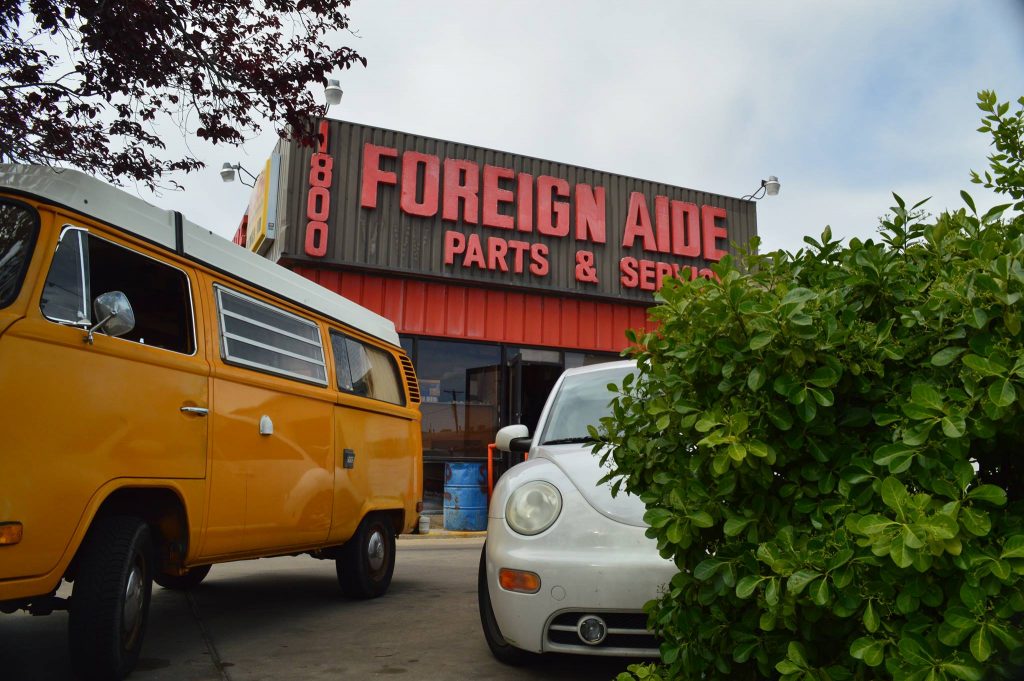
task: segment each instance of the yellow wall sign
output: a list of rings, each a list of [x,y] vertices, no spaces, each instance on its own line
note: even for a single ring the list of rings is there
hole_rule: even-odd
[[[280,177],[281,154],[274,153],[267,161],[255,184],[251,194],[247,214],[246,247],[253,252],[260,252],[263,246],[273,243],[276,237],[277,211],[277,200]]]

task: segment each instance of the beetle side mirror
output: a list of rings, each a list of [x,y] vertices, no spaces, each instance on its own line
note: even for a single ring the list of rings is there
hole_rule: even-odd
[[[111,336],[118,337],[130,332],[135,327],[135,316],[127,296],[121,291],[110,291],[97,296],[93,304],[95,318],[99,320],[96,324],[87,330],[85,342],[90,344],[94,342],[94,332],[99,331]]]
[[[520,453],[529,451],[531,443],[529,429],[524,425],[516,424],[503,427],[496,433],[495,440],[495,445],[498,450]]]

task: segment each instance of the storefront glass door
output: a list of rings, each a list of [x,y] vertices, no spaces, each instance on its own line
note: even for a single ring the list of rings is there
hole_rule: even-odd
[[[563,370],[561,353],[556,350],[547,350],[509,347],[506,352],[509,375],[508,386],[509,424],[525,424],[533,435],[548,394]]]

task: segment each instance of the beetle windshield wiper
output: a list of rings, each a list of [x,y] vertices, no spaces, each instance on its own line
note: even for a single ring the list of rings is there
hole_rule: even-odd
[[[594,440],[588,436],[580,436],[578,437],[571,437],[548,440],[542,443],[542,445],[565,444],[588,443]]]

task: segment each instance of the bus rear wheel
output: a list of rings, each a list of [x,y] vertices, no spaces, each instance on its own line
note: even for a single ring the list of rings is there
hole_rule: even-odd
[[[390,585],[394,569],[396,545],[394,529],[388,517],[377,514],[370,514],[363,519],[352,538],[341,549],[340,554],[336,560],[336,570],[340,588],[349,598],[364,599],[375,598],[384,594]]]

